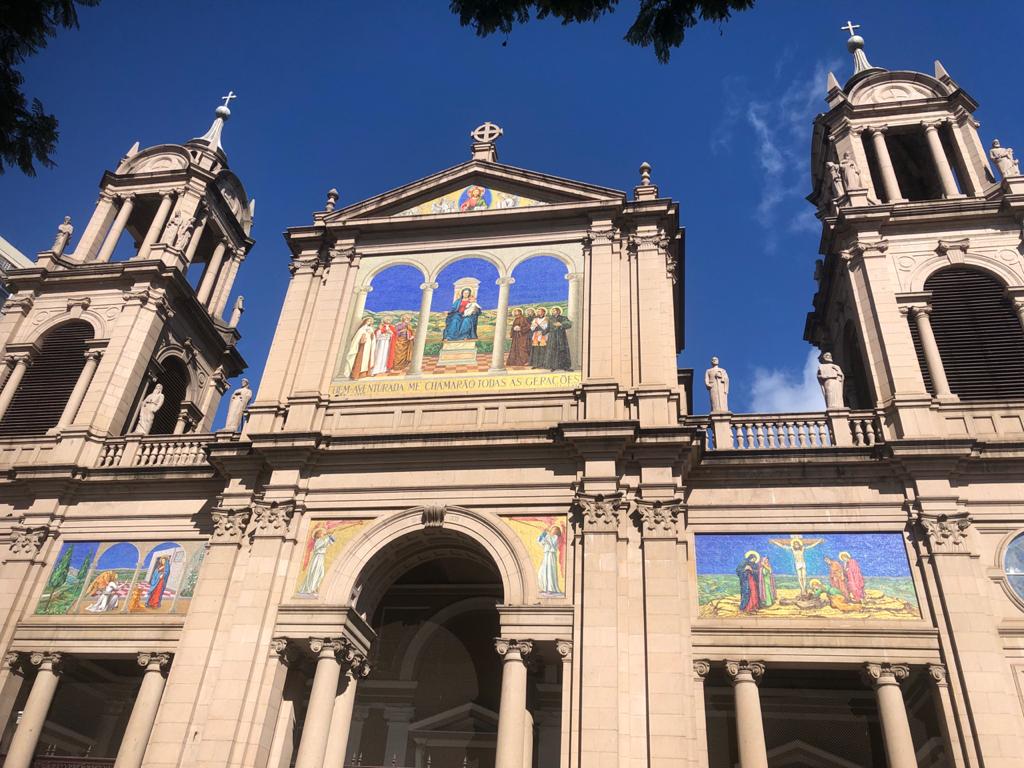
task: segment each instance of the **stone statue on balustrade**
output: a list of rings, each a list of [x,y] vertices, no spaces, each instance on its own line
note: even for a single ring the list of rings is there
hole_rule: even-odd
[[[190,240],[196,225],[195,219],[189,219],[178,231],[173,241],[169,239],[175,249],[182,251],[186,248]]]
[[[57,227],[57,234],[51,250],[55,254],[59,256],[63,255],[73,233],[74,229],[70,216],[65,216],[62,224]]]
[[[841,169],[839,164],[834,162],[827,162],[826,167],[829,172],[832,190],[832,198],[833,200],[843,196],[845,193],[844,183],[841,174]]]
[[[820,384],[825,402],[826,410],[845,409],[844,396],[843,392],[845,376],[841,368],[833,362],[832,353],[825,352],[820,356],[817,377]]]
[[[162,241],[169,244],[174,245],[182,225],[182,215],[180,210],[176,210],[166,225],[164,231]]]
[[[1002,147],[998,139],[992,141],[992,147],[989,154],[990,158],[996,165],[1001,175],[1004,179],[1010,177],[1020,176],[1019,161],[1014,157],[1014,153],[1012,147]]]
[[[153,426],[154,420],[157,413],[163,405],[165,401],[165,397],[163,393],[162,384],[157,383],[152,391],[142,402],[135,428],[132,433],[144,435],[149,434]]]
[[[249,380],[243,378],[240,386],[231,396],[224,428],[224,431],[237,432],[241,424],[244,412],[253,396],[253,393],[249,386]]]
[[[711,366],[705,373],[705,384],[709,392],[711,407],[711,413],[729,413],[728,403],[729,383],[729,377],[725,369],[720,367],[718,357],[711,357]]]
[[[233,328],[237,327],[242,315],[245,310],[244,301],[244,296],[240,295],[236,299],[233,308],[232,313],[230,317],[229,326]]]

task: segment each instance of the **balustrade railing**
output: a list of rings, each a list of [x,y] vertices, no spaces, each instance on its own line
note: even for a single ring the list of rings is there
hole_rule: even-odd
[[[102,468],[125,467],[161,467],[199,465],[207,463],[204,447],[215,439],[211,434],[185,434],[183,435],[149,436],[130,436],[107,440],[101,449],[96,466]]]
[[[707,417],[691,418],[687,422],[704,427],[708,450],[797,450],[845,447],[869,447],[884,441],[877,414],[872,411],[844,411],[803,414],[716,414]]]

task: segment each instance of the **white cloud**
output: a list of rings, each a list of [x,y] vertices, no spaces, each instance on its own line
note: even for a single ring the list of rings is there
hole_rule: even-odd
[[[751,413],[802,413],[823,411],[824,402],[817,376],[818,358],[819,352],[813,349],[809,352],[801,373],[794,370],[755,368],[751,389],[752,399]]]

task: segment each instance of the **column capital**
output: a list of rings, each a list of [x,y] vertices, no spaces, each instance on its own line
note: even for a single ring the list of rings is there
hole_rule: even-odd
[[[210,512],[214,525],[214,530],[210,542],[240,544],[251,515],[251,511],[249,507],[235,509],[215,508]]]
[[[33,557],[39,552],[50,532],[50,527],[46,525],[38,526],[27,526],[19,524],[12,527],[11,531],[10,550],[11,554]]]
[[[882,135],[889,130],[889,124],[884,124],[865,126],[865,129],[873,135]]]
[[[176,196],[177,192],[176,190],[161,190],[159,193],[163,201],[164,200],[168,200]]]
[[[310,650],[322,658],[326,657],[327,655],[336,656],[342,651],[343,645],[341,639],[311,637],[308,641]]]
[[[928,132],[935,132],[942,123],[941,121],[935,120],[936,121],[928,120],[922,120],[919,125]]]
[[[766,668],[764,662],[757,661],[737,660],[726,660],[725,665],[726,671],[730,678],[733,685],[743,682],[748,682],[759,683],[764,674]]]
[[[504,277],[499,277],[495,282],[496,285],[501,286],[510,286],[516,282],[514,277],[510,276],[506,276]]]
[[[14,294],[6,300],[0,309],[0,313],[5,314],[9,314],[17,311],[26,316],[34,304],[34,297],[30,294]]]
[[[928,664],[927,667],[928,672],[934,683],[938,687],[948,687],[947,670],[945,666],[941,664]]]
[[[912,318],[916,318],[920,316],[930,316],[932,312],[932,308],[929,304],[923,303],[915,303],[911,304],[904,304],[899,307],[899,312]]]
[[[102,357],[104,350],[102,349],[89,349],[84,354],[84,358],[88,361],[90,360],[99,361]]]
[[[563,276],[566,281],[578,281],[582,280],[584,276],[584,272],[568,272]]]
[[[620,510],[625,502],[621,493],[606,495],[577,493],[573,501],[573,514],[582,525],[585,533],[615,533],[618,528]]]
[[[564,662],[570,662],[572,658],[573,642],[569,640],[556,640],[555,645],[556,651]]]
[[[693,661],[693,668],[695,679],[703,682],[711,672],[711,661],[707,659],[698,659]]]
[[[254,531],[256,536],[283,536],[288,532],[290,523],[295,511],[295,504],[291,502],[281,502],[273,501],[268,503],[264,502],[259,502],[252,504],[253,514]]]
[[[302,658],[302,654],[294,641],[287,637],[282,637],[273,638],[270,643],[271,652],[278,657],[281,663],[288,667],[290,667]]]
[[[966,534],[973,521],[966,512],[958,514],[950,515],[927,516],[920,513],[917,518],[918,526],[932,554],[970,554],[970,549]]]
[[[26,365],[30,364],[34,353],[27,351],[24,352],[17,352],[9,353],[4,356],[4,362],[8,364],[15,365],[21,364]]]
[[[134,192],[128,192],[126,193],[119,193],[115,196],[123,202],[132,202],[133,204],[138,194]]]
[[[39,668],[48,668],[52,673],[60,675],[62,671],[64,654],[57,652],[31,652],[28,657],[28,663]]]
[[[428,289],[431,290],[435,290],[439,287],[439,283],[435,282],[425,282],[420,285],[420,290],[423,291]],[[372,287],[367,286],[367,290],[363,292],[368,292],[372,290]]]
[[[149,671],[153,671],[166,672],[172,660],[173,654],[169,652],[158,652],[144,651],[138,653],[136,660],[139,666]]]
[[[19,670],[25,660],[23,653],[15,651],[9,651],[4,654],[1,665],[3,669],[11,669],[17,671]]]
[[[677,529],[677,519],[684,506],[680,499],[660,500],[649,501],[637,498],[635,502],[638,517],[641,524],[641,531],[644,538],[675,538]]]
[[[881,663],[867,662],[864,666],[864,674],[868,682],[874,687],[889,685],[898,685],[909,676],[910,669],[909,665],[903,664]]]
[[[500,638],[495,638],[495,648],[497,652],[505,661],[518,660],[524,660],[533,651],[533,642],[530,640],[523,640]]]
[[[970,239],[966,237],[954,240],[950,240],[940,239],[935,250],[938,255],[948,258],[951,262],[962,263],[966,254],[970,247]]]

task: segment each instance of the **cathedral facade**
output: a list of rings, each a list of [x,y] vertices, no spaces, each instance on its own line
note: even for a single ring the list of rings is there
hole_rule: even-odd
[[[872,67],[851,25],[852,77],[826,82],[827,109],[811,126],[811,195],[823,232],[806,340],[822,350],[820,413],[738,414],[730,411],[728,370],[716,360],[697,380],[675,362],[683,347],[684,235],[677,202],[662,195],[645,163],[630,194],[499,163],[500,127],[476,128],[467,162],[347,207],[334,189],[310,222],[287,230],[289,284],[261,382],[228,390],[247,365],[237,350],[245,303],[231,288],[250,248],[254,206],[221,145],[231,94],[203,137],[131,151],[103,176],[94,215],[77,238],[68,220],[33,265],[9,271],[12,292],[0,316],[0,534],[7,540],[0,561],[0,755],[8,768],[102,767],[365,768],[782,768],[851,766],[1009,768],[1024,762],[1024,184],[1011,148],[983,145],[971,98],[936,61],[934,75]],[[693,387],[709,390],[711,413],[693,414]],[[228,398],[226,423],[213,422],[223,396]]]

